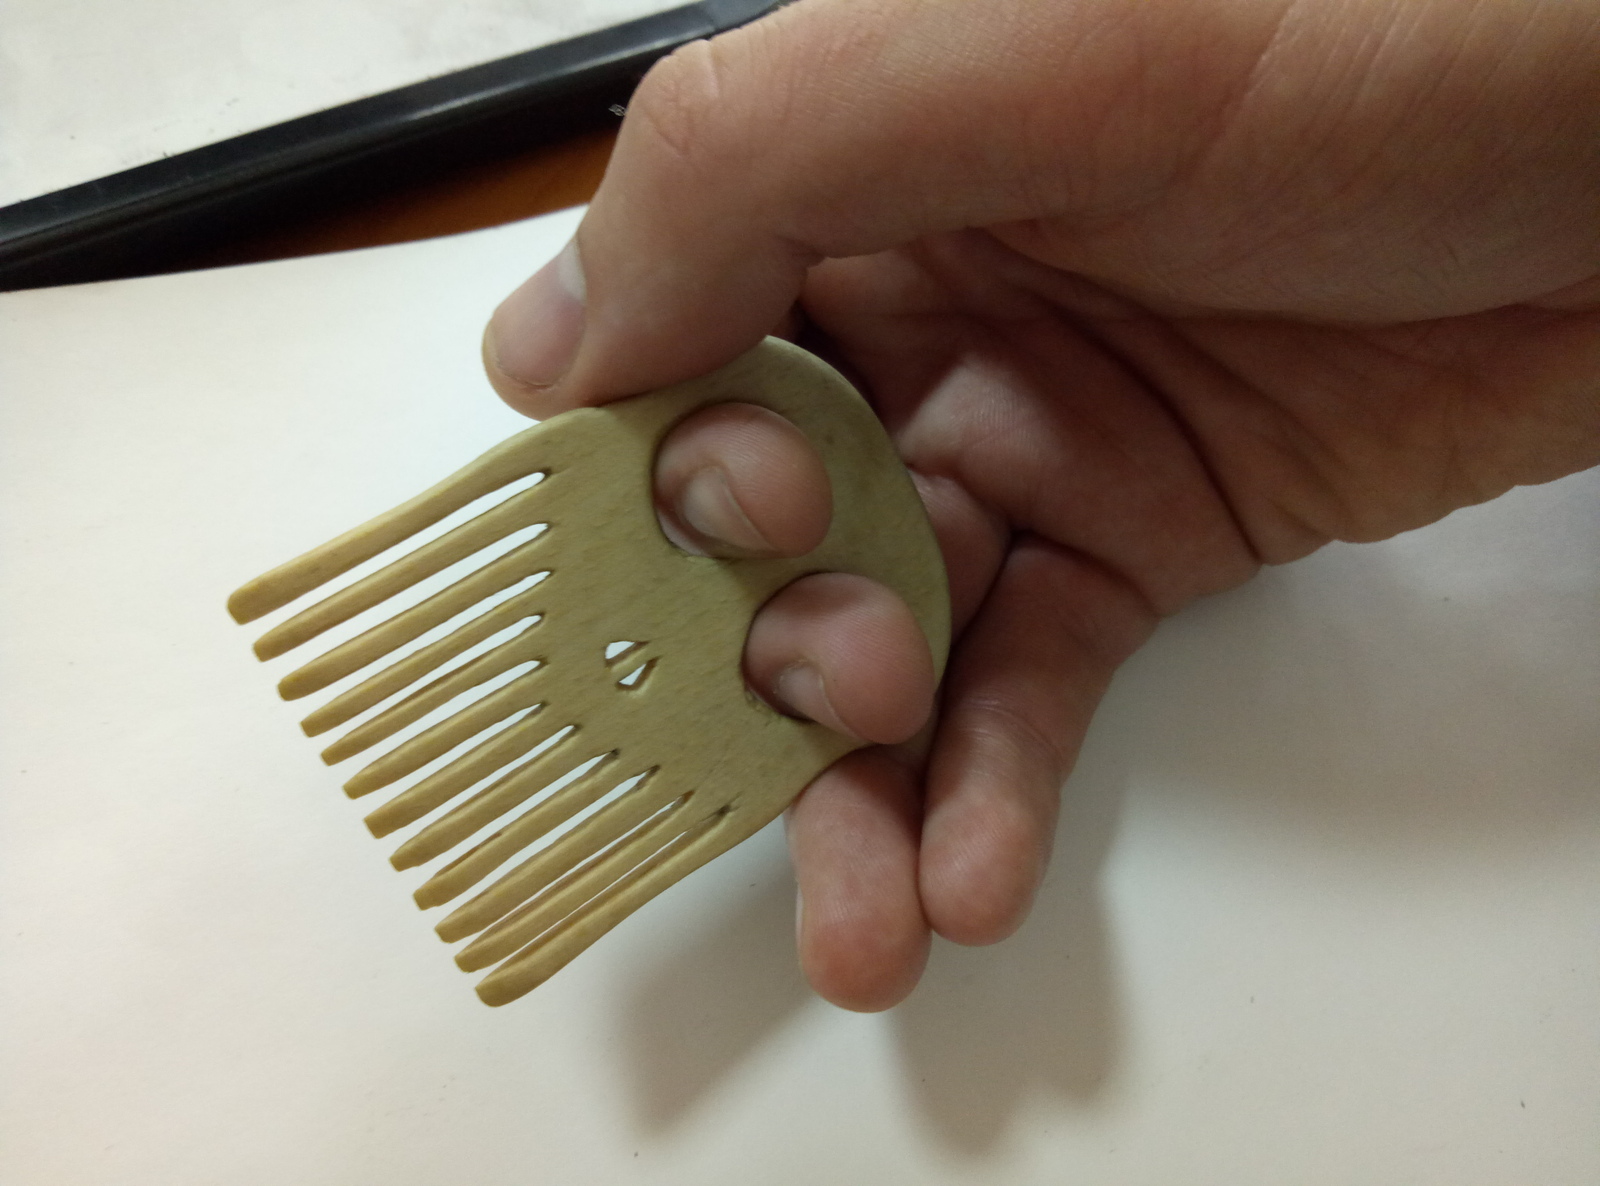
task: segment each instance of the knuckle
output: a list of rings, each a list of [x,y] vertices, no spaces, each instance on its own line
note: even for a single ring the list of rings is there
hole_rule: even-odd
[[[963,726],[973,738],[975,748],[991,755],[998,766],[1008,771],[1008,785],[1028,788],[1052,800],[1071,768],[1073,757],[1059,738],[1024,714],[1004,694],[973,694],[963,706]]]
[[[728,49],[718,41],[690,42],[656,64],[640,83],[629,106],[629,116],[641,122],[642,129],[683,166],[698,172],[733,153],[736,133],[728,114],[738,108],[728,98],[736,86],[736,68],[730,61]]]

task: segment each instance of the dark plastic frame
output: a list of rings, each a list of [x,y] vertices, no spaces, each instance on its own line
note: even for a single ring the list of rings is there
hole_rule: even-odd
[[[782,0],[704,0],[305,116],[0,208],[0,291],[146,274],[177,255],[205,250],[242,231],[279,221],[290,206],[297,211],[345,202],[476,160],[487,159],[605,124],[654,62],[684,43],[744,24],[779,6]]]

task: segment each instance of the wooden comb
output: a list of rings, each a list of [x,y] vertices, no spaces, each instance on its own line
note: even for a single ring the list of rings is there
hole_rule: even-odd
[[[283,608],[391,549],[411,549],[281,621],[254,644],[259,659],[273,659],[343,625],[348,637],[281,679],[284,699],[323,694],[302,725],[309,736],[349,726],[321,755],[329,765],[384,747],[343,785],[350,797],[399,790],[365,819],[375,837],[414,828],[390,859],[399,870],[445,858],[414,894],[423,909],[453,901],[498,874],[437,924],[448,943],[474,936],[454,957],[466,972],[497,965],[476,987],[482,1001],[499,1006],[530,991],[651,897],[768,824],[824,768],[861,743],[775,712],[746,689],[740,661],[751,618],[768,598],[801,575],[851,571],[887,584],[907,600],[942,671],[949,635],[948,596],[940,554],[920,501],[877,417],[842,377],[803,349],[771,339],[710,376],[610,405],[567,412],[523,431],[416,498],[246,584],[229,598],[228,611],[241,624]],[[736,400],[765,406],[795,423],[820,452],[832,483],[834,514],[825,542],[806,556],[788,559],[715,559],[687,554],[663,537],[652,502],[652,465],[660,440],[699,407]],[[424,543],[412,538],[480,500],[493,505]],[[438,574],[450,583],[407,605],[405,592]]]

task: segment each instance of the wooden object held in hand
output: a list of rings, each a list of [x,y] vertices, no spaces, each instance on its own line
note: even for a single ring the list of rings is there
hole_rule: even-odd
[[[778,590],[807,573],[845,570],[895,588],[911,607],[941,672],[949,641],[948,595],[939,551],[917,494],[875,415],[841,376],[799,348],[771,339],[711,376],[610,405],[572,411],[527,429],[420,496],[242,587],[228,601],[232,617],[244,623],[281,609],[479,500],[503,493],[491,507],[274,625],[254,646],[260,659],[277,657],[363,614],[374,623],[288,674],[278,686],[286,700],[333,691],[302,723],[310,736],[357,722],[322,753],[330,765],[389,743],[344,784],[351,797],[400,787],[366,822],[379,838],[419,823],[391,858],[402,869],[447,857],[414,895],[424,909],[453,901],[496,872],[500,874],[436,926],[446,942],[475,936],[455,957],[467,972],[499,964],[477,987],[483,1001],[498,1006],[531,990],[655,894],[768,824],[821,770],[861,743],[773,711],[747,689],[740,666],[752,615]],[[796,423],[822,455],[833,487],[834,518],[823,544],[800,558],[722,560],[686,554],[663,537],[652,502],[652,466],[660,440],[699,407],[734,401],[761,404]],[[449,568],[454,581],[404,606],[405,590]]]

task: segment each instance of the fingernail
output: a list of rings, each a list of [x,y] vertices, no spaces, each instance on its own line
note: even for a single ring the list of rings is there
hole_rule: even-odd
[[[724,472],[716,466],[708,466],[695,472],[684,486],[678,501],[678,513],[683,522],[707,539],[723,542],[744,550],[755,552],[772,551],[771,545],[750,520],[733,495]]]
[[[576,354],[583,330],[586,284],[575,240],[504,300],[491,319],[487,336],[487,351],[495,367],[507,378],[533,387],[549,387],[567,370]]]
[[[810,663],[798,662],[784,668],[774,680],[772,694],[780,711],[814,721],[838,732],[849,734],[829,700],[821,674]]]

